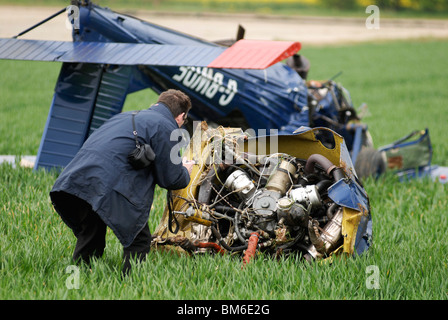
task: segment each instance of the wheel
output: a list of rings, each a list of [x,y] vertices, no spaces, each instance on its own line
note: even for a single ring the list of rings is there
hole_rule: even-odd
[[[362,148],[357,157],[355,165],[355,170],[357,174],[359,179],[363,179],[369,176],[377,177],[386,171],[387,164],[385,158],[381,152],[371,147]]]

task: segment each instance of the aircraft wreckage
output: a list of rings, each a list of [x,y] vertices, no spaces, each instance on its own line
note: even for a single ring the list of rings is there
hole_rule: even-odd
[[[372,221],[368,196],[356,177],[345,141],[340,135],[327,128],[306,128],[290,135],[248,137],[240,128],[210,128],[204,123],[197,127],[185,153],[187,158],[195,160],[196,164],[192,171],[190,184],[184,189],[173,191],[160,223],[154,233],[153,247],[168,248],[191,254],[208,252],[213,253],[241,254],[245,263],[259,252],[264,252],[278,256],[299,253],[305,259],[310,261],[342,254],[351,256],[361,254],[369,248],[372,236]],[[332,149],[324,146],[318,138],[322,134],[333,141]]]

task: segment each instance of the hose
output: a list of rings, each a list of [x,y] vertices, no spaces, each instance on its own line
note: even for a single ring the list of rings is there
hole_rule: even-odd
[[[338,167],[336,167],[333,171],[333,176],[335,181],[338,181],[345,178],[345,175],[342,169]]]
[[[336,203],[332,203],[334,204],[331,204],[329,208],[327,209],[326,214],[329,220],[333,219],[334,213],[339,207],[340,206]]]
[[[308,159],[306,163],[304,168],[306,173],[310,173],[314,172],[314,168],[316,163],[317,163],[322,166],[323,169],[329,174],[334,167],[335,167],[332,162],[328,160],[325,156],[318,154],[312,154]]]
[[[213,234],[216,238],[221,246],[225,248],[227,250],[233,252],[241,251],[246,249],[247,248],[247,244],[241,246],[235,247],[230,247],[224,240],[219,232],[216,228],[215,226],[211,226],[211,230]]]
[[[319,182],[316,185],[317,191],[318,189],[319,194],[322,194],[329,186],[333,184],[333,181],[329,180],[323,180]]]
[[[221,205],[217,205],[213,208],[217,211],[221,212],[223,214],[228,212],[235,213],[238,211],[236,209],[229,206]]]
[[[339,180],[344,178],[345,176],[341,168],[337,167],[329,160],[324,156],[319,154],[312,154],[308,159],[305,165],[305,172],[308,173],[312,173],[314,172],[314,168],[316,163],[320,165],[324,170],[327,174],[332,175],[335,181],[339,181]]]
[[[249,238],[249,242],[243,258],[243,267],[248,263],[249,263],[251,259],[255,256],[256,249],[258,244],[259,236],[260,235],[256,232],[252,232]]]
[[[219,253],[221,254],[225,254],[225,252],[222,247],[217,244],[218,243],[210,242],[197,242],[193,243],[193,245],[199,248],[211,248],[215,250]]]

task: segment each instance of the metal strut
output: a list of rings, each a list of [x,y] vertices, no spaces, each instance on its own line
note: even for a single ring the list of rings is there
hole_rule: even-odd
[[[16,38],[25,34],[39,26],[66,11],[66,10],[65,6],[64,8],[52,15],[48,17],[40,22],[25,30],[15,36],[14,36],[11,38]]]

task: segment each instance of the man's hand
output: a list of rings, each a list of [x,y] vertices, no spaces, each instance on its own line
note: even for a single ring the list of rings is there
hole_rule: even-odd
[[[191,160],[189,160],[185,157],[182,159],[182,163],[184,167],[186,167],[190,175],[193,167],[194,164],[195,166],[195,161]]]

